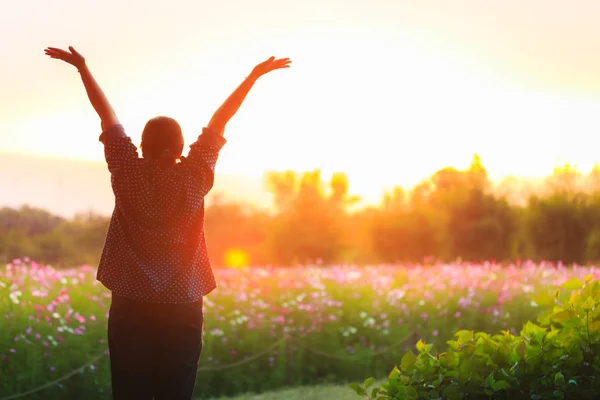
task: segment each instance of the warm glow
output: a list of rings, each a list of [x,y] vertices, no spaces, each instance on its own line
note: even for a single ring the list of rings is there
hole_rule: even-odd
[[[145,2],[123,8],[114,0],[91,5],[68,0],[57,9],[43,3],[33,16],[27,6],[16,2],[11,17],[0,16],[0,34],[20,38],[5,50],[12,55],[0,68],[0,149],[8,152],[41,154],[103,161],[102,146],[98,143],[99,121],[89,104],[75,70],[43,56],[42,50],[47,45],[65,46],[72,44],[82,52],[135,143],[139,143],[142,127],[149,118],[163,113],[179,120],[190,144],[220,104],[257,62],[271,55],[292,58],[293,68],[261,78],[226,130],[227,143],[217,166],[217,172],[260,179],[267,170],[323,170],[324,177],[341,170],[349,175],[352,192],[368,198],[376,198],[393,185],[411,186],[444,166],[466,167],[474,153],[479,154],[493,179],[509,175],[526,177],[548,175],[555,166],[568,162],[587,170],[599,157],[592,139],[600,130],[600,105],[594,91],[600,88],[590,71],[600,69],[600,59],[582,48],[589,39],[584,27],[593,25],[597,3],[579,3],[577,13],[549,4],[542,19],[534,7],[511,1],[494,8],[472,0],[462,0],[454,7],[440,5],[436,8],[409,2],[359,2],[351,4],[312,0],[294,5],[264,0],[259,7],[270,13],[255,13],[256,9],[241,1],[208,2],[174,1],[167,8]],[[85,32],[83,14],[112,22],[101,36]],[[550,24],[559,21],[569,25],[568,38],[558,38]],[[55,13],[65,24],[49,23]],[[514,37],[520,38],[508,47],[504,41]],[[560,51],[569,56],[562,59],[554,55]],[[14,24],[16,20],[29,21],[30,25]]]
[[[225,258],[225,266],[232,268],[241,268],[249,266],[249,258],[248,254],[244,251],[240,249],[231,249],[226,252]]]

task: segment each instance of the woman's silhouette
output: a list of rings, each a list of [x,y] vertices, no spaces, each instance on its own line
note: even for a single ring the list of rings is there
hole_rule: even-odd
[[[180,126],[174,119],[162,116],[150,119],[143,130],[141,144],[143,158],[138,157],[137,149],[125,132],[110,104],[88,69],[84,57],[71,46],[68,51],[50,47],[44,51],[49,56],[66,62],[77,68],[91,103],[101,119],[102,133],[98,139],[103,143],[115,199],[115,204],[96,277],[112,292],[108,326],[108,337],[113,395],[114,399],[190,399],[193,395],[198,363],[202,348],[203,319],[202,298],[217,287],[207,255],[204,233],[204,198],[213,186],[215,164],[225,140],[223,135],[226,124],[237,111],[257,79],[274,70],[289,67],[291,60],[270,58],[257,66],[214,114],[206,127],[191,146],[187,157],[182,156],[184,141]]]

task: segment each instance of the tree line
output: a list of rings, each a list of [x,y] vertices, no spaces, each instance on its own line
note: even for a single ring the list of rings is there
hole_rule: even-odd
[[[583,264],[600,260],[600,169],[597,165],[587,176],[568,165],[558,168],[536,188],[527,190],[510,182],[494,187],[478,155],[474,157],[468,169],[443,168],[408,191],[398,187],[384,195],[379,206],[353,209],[360,199],[352,195],[346,174],[336,173],[326,182],[318,170],[299,174],[291,171],[267,173],[266,185],[274,200],[273,210],[266,211],[246,205],[224,202],[217,195],[206,208],[205,227],[210,257],[215,266],[259,265],[336,264],[422,263],[435,260],[450,261],[456,260],[473,261],[494,260],[498,262],[527,259]],[[24,206],[19,209],[0,208],[0,263],[24,257],[59,266],[97,265],[109,222],[108,216],[82,214],[70,219],[61,218],[44,210]]]

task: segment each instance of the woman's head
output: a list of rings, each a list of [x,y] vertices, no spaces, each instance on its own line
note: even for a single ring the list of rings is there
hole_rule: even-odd
[[[146,124],[142,133],[141,147],[143,157],[147,159],[159,159],[164,166],[174,165],[181,156],[183,150],[184,142],[182,131],[180,126],[177,121],[169,117],[163,116],[159,116],[149,120]]]

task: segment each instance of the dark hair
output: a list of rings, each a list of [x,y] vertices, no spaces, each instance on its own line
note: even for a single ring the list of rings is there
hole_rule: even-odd
[[[182,131],[178,122],[172,118],[164,116],[159,116],[151,119],[147,122],[142,133],[141,146],[143,157],[149,159],[159,159],[161,165],[166,167],[175,164],[180,157],[183,150],[184,141]]]

